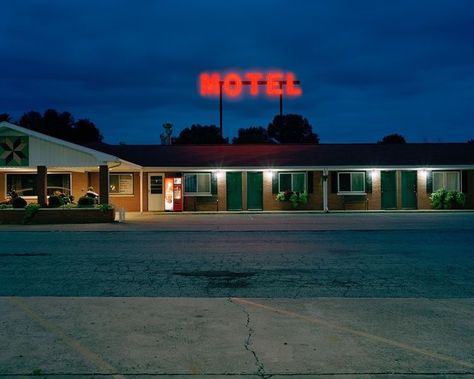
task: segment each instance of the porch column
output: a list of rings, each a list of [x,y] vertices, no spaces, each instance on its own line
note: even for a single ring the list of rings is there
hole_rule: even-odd
[[[329,212],[328,205],[328,171],[329,170],[325,169],[323,171],[323,208],[324,212]]]
[[[45,166],[37,166],[37,174],[36,178],[37,192],[37,202],[43,207],[47,206],[47,167]]]
[[[139,177],[140,181],[140,187],[139,185],[140,193],[139,199],[140,203],[140,213],[143,213],[143,169],[140,169]]]
[[[103,165],[99,166],[99,200],[101,204],[108,204],[109,202],[109,170],[107,165]]]

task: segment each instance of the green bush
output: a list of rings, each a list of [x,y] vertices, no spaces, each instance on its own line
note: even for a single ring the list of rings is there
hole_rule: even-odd
[[[25,213],[23,223],[25,224],[29,223],[34,216],[39,210],[41,206],[40,204],[34,203],[29,203],[25,208]]]
[[[276,200],[281,201],[287,201],[291,202],[292,206],[295,208],[299,206],[299,204],[306,204],[308,200],[308,196],[307,192],[297,192],[288,191],[284,192],[281,192],[276,195]]]
[[[109,204],[100,204],[96,206],[98,207],[97,208],[103,212],[105,212],[109,210],[113,209],[113,206]]]
[[[464,193],[456,191],[448,191],[444,189],[440,189],[431,194],[430,198],[433,209],[459,209],[464,207],[465,201],[465,197]]]
[[[26,204],[27,206],[27,201],[20,197],[15,197],[13,198],[12,199],[12,207],[15,208],[25,208]]]
[[[57,208],[63,205],[64,205],[64,201],[62,197],[53,195],[49,197],[48,202],[48,206],[51,208]]]
[[[78,207],[93,207],[95,204],[95,199],[87,196],[83,196],[79,198],[78,203]]]

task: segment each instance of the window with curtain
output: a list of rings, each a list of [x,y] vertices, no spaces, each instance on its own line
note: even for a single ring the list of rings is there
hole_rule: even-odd
[[[7,193],[12,189],[16,191],[19,196],[37,196],[36,174],[25,174],[6,174],[7,189]],[[71,193],[71,174],[60,174],[52,173],[47,175],[47,192],[48,196],[52,195],[56,190],[69,196]]]
[[[434,192],[440,189],[444,189],[448,191],[460,191],[460,171],[433,171],[432,175],[433,183],[433,192]]]
[[[184,194],[192,196],[207,196],[211,195],[211,173],[184,173]]]
[[[284,192],[288,191],[295,192],[299,192],[301,193],[306,191],[306,173],[293,172],[280,172],[279,175],[279,192]]]
[[[131,195],[134,193],[133,184],[133,174],[129,173],[122,173],[118,174],[109,174],[109,186],[111,195]]]
[[[352,193],[365,193],[365,172],[338,172],[338,192],[351,194]]]

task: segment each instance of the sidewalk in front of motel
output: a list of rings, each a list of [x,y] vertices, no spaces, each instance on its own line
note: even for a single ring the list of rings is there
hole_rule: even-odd
[[[460,221],[462,225],[468,225],[474,223],[474,210],[468,210],[442,211],[431,210],[427,211],[342,211],[325,213],[321,211],[309,211],[225,212],[178,212],[174,213],[162,212],[127,212],[121,223],[118,211],[114,223],[27,225],[0,225],[0,232],[17,231],[116,231],[122,232],[133,231],[270,231],[279,230],[283,231],[360,230],[386,230],[396,228],[407,229],[439,229],[448,230],[452,228],[450,220]]]

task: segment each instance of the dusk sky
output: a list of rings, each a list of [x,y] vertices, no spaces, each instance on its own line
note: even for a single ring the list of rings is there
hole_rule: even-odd
[[[204,71],[250,70],[254,69],[292,71],[302,83],[303,96],[284,102],[284,113],[297,113],[306,116],[323,143],[348,142],[375,142],[390,133],[401,133],[410,142],[465,142],[474,136],[474,0],[420,1],[407,0],[387,1],[193,1],[72,1],[7,1],[0,2],[0,113],[10,113],[15,120],[28,110],[43,111],[48,108],[71,112],[76,118],[87,118],[96,123],[108,143],[160,143],[163,122],[172,122],[175,137],[182,129],[196,123],[219,125],[218,99],[200,98],[197,87],[198,75]],[[224,136],[233,137],[241,127],[267,125],[278,111],[278,101],[246,96],[238,101],[224,101]]]

